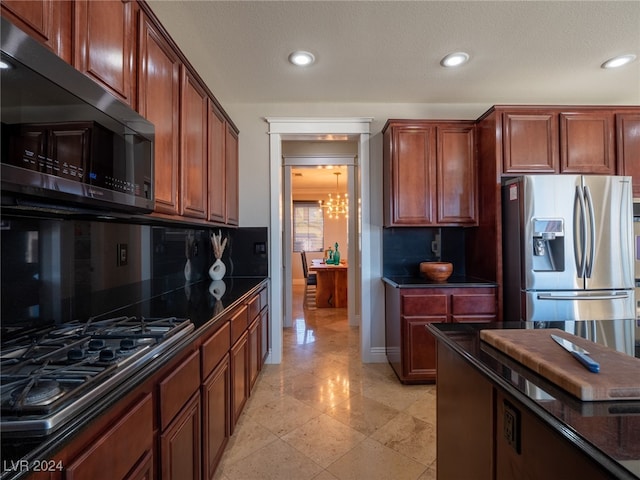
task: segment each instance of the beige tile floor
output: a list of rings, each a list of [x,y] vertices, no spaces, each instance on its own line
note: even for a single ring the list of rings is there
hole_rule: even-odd
[[[325,309],[303,308],[303,287],[294,287],[294,327],[284,329],[283,348],[283,362],[279,365],[265,365],[216,472],[216,480],[250,480],[254,479],[293,480],[430,480],[436,478],[435,418],[435,385],[407,386],[401,384],[388,364],[363,364],[360,359],[358,327],[348,327],[345,309]]]

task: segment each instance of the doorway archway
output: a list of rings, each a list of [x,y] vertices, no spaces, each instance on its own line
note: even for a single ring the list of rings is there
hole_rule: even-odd
[[[370,342],[370,313],[369,290],[362,285],[370,278],[369,263],[361,259],[368,259],[370,254],[370,201],[368,188],[362,188],[369,184],[369,142],[371,118],[288,118],[268,117],[270,142],[270,239],[271,317],[270,327],[271,349],[267,362],[279,364],[282,360],[282,331],[285,315],[286,269],[292,266],[285,264],[284,239],[285,204],[282,169],[283,165],[282,141],[291,140],[320,140],[339,139],[356,141],[358,145],[358,166],[354,186],[354,197],[357,207],[357,236],[354,242],[353,262],[355,279],[355,306],[349,309],[350,313],[359,315],[358,319],[349,319],[350,324],[360,324],[361,356],[363,362],[369,362]]]

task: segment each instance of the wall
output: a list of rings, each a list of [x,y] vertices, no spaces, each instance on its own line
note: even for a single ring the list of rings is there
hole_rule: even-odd
[[[371,206],[371,222],[367,229],[370,233],[371,252],[369,258],[363,258],[361,262],[370,264],[371,278],[363,278],[363,302],[369,302],[373,318],[361,320],[371,322],[371,352],[365,352],[364,357],[384,361],[384,293],[381,280],[382,274],[382,138],[381,131],[388,118],[457,119],[476,119],[492,105],[470,104],[388,104],[383,103],[365,104],[286,104],[232,104],[224,103],[224,107],[240,130],[239,156],[240,182],[240,226],[263,226],[281,229],[280,219],[270,219],[269,162],[269,141],[267,117],[373,117],[370,132],[370,185],[362,185],[370,191],[371,198],[377,200]]]

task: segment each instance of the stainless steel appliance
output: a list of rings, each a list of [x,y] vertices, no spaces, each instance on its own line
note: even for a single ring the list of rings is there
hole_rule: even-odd
[[[609,320],[635,318],[633,255],[633,221],[630,177],[615,176],[545,175],[528,175],[507,180],[503,186],[504,314],[506,320],[544,321]]]
[[[90,207],[115,212],[122,211],[140,213],[151,212],[154,207],[153,175],[154,129],[153,125],[90,79],[75,69],[6,20],[2,18],[0,31],[3,61],[10,67],[1,70],[2,161],[1,165],[2,207],[29,210],[36,208],[63,211]]]
[[[39,329],[3,329],[3,341],[0,356],[0,393],[1,421],[0,425],[3,435],[38,436],[54,431],[83,409],[91,405],[106,392],[125,381],[135,372],[169,348],[194,329],[192,321],[173,318],[141,318],[124,316],[96,321],[72,322]]]

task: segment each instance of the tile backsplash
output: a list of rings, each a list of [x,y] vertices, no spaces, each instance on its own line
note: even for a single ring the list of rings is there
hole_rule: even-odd
[[[383,276],[415,276],[419,274],[419,263],[425,261],[448,261],[454,263],[454,275],[465,275],[465,254],[464,229],[452,227],[442,228],[410,227],[383,228]]]
[[[145,225],[120,222],[3,216],[0,231],[1,261],[1,310],[3,325],[55,323],[94,316],[191,283],[210,280],[207,272],[214,261],[210,237],[212,232],[220,233],[229,240],[222,259],[226,267],[226,277],[256,276],[265,278],[268,274],[267,228],[232,229],[183,226]]]

